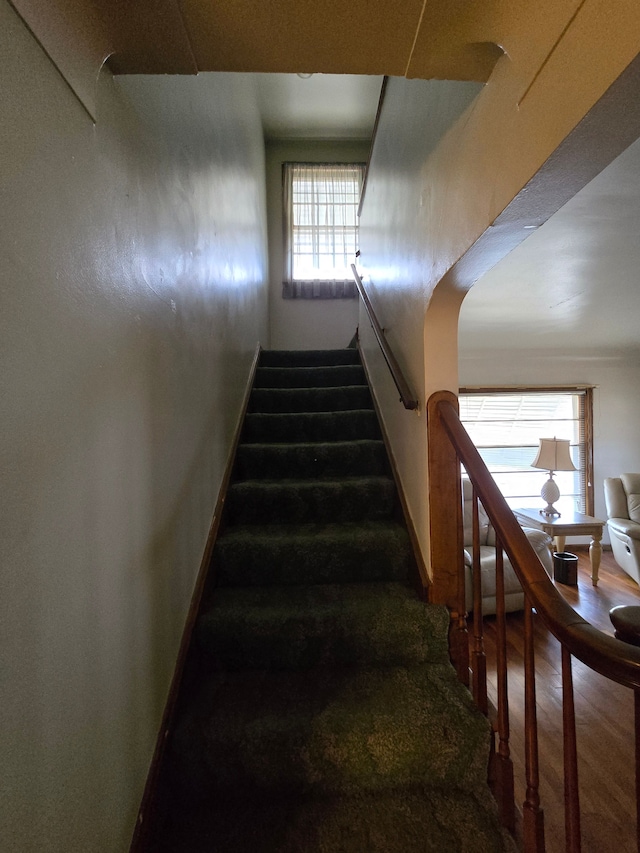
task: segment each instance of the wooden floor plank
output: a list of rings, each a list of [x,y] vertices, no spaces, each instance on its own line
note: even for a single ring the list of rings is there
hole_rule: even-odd
[[[633,760],[634,728],[632,692],[610,681],[574,659],[573,663],[582,821],[582,853],[636,853],[634,771]],[[540,760],[540,793],[545,816],[545,834],[548,853],[564,853],[564,808],[562,746],[561,656],[559,644],[536,619],[535,643]],[[556,585],[573,608],[595,626],[613,636],[613,630],[607,613],[616,604],[640,604],[640,587],[616,565],[610,550],[603,553],[598,587],[591,585],[588,551],[574,548],[578,558],[578,586]],[[524,799],[524,650],[523,613],[508,614],[509,697],[511,716],[511,749],[516,777],[516,798],[520,808]],[[495,667],[495,619],[487,617],[485,631],[490,701],[496,702]]]

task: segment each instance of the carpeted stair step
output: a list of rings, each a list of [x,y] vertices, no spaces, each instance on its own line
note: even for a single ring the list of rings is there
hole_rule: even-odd
[[[278,413],[295,412],[319,412],[342,411],[374,408],[368,386],[364,385],[317,388],[254,388],[250,396],[248,412]]]
[[[448,661],[448,611],[423,603],[407,584],[418,574],[408,531],[395,517],[399,501],[357,349],[328,352],[262,352],[203,599],[163,768],[163,805],[150,852],[177,853],[501,853],[508,851],[486,783],[491,725],[477,709]]]
[[[254,388],[293,388],[326,387],[362,385],[366,382],[363,367],[359,364],[353,364],[311,367],[257,367],[254,383]]]
[[[168,825],[153,853],[248,853],[405,853],[516,853],[516,845],[500,827],[495,803],[486,790],[471,793],[454,789],[445,791],[437,788],[414,786],[408,788],[338,797],[233,797],[217,796],[214,803],[186,804]]]
[[[324,350],[262,350],[260,354],[259,365],[267,367],[307,367],[361,364],[358,350],[354,348],[344,348],[346,349]]]
[[[486,783],[489,742],[489,722],[474,706],[468,691],[460,684],[450,664],[376,669],[351,668],[301,671],[257,673],[251,672],[221,673],[205,681],[175,730],[174,755],[177,773],[196,798],[198,791],[261,792],[268,794],[309,793],[333,796],[386,790],[415,784],[469,790]]]
[[[282,587],[224,588],[216,590],[205,612],[199,617],[196,628],[200,655],[216,668],[232,671],[246,669],[294,670],[315,667],[387,667],[433,663],[444,664],[448,662],[448,614],[445,608],[424,604],[406,584],[346,584]]]
[[[390,473],[386,449],[382,440],[369,439],[349,442],[322,442],[283,444],[242,444],[238,447],[235,472],[239,479],[268,479],[285,476],[297,479],[320,477],[354,476],[365,475],[380,475]]]
[[[231,525],[217,540],[214,553],[215,580],[222,586],[235,586],[346,583],[389,581],[406,581],[413,565],[412,551],[408,534],[403,526],[392,521],[355,524],[259,525]]]
[[[353,522],[391,518],[396,508],[396,491],[394,479],[387,476],[378,476],[329,480],[322,479],[304,480],[258,480],[237,482],[229,488],[226,505],[229,523],[234,524],[289,524]]]
[[[242,436],[242,442],[255,443],[278,443],[346,441],[364,439],[380,439],[381,435],[375,411],[371,410],[355,410],[343,412],[296,413],[275,414],[265,413],[254,413],[246,415]]]

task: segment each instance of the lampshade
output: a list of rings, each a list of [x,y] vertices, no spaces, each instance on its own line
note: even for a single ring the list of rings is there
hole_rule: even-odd
[[[572,461],[570,455],[570,443],[568,439],[546,438],[539,439],[540,445],[536,458],[531,464],[531,467],[551,471],[572,471],[577,470]]]

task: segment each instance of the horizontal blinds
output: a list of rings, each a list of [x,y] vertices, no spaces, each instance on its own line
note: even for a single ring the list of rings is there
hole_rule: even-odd
[[[569,439],[572,461],[578,470],[574,472],[557,472],[555,476],[565,505],[570,502],[577,511],[586,512],[586,477],[587,449],[585,445],[585,392],[581,390],[571,391],[497,391],[493,392],[462,392],[459,398],[461,420],[510,506],[539,505],[540,491],[546,476],[542,471],[531,467],[539,446],[539,438],[551,437]]]

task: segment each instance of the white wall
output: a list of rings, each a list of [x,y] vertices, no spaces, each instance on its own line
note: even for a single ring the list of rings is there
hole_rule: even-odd
[[[282,202],[282,163],[287,161],[298,162],[366,162],[369,154],[369,142],[348,142],[292,140],[288,141],[274,141],[267,144],[266,153],[269,251],[270,325],[270,347],[274,349],[325,349],[346,347],[354,335],[358,322],[358,299],[320,300],[282,299],[282,278],[284,266]]]
[[[0,709],[0,847],[12,853],[109,853],[128,849],[184,622],[255,346],[266,337],[266,236],[263,144],[258,117],[249,94],[224,74],[213,82],[194,78],[137,78],[120,84],[103,72],[97,88],[98,121],[95,126],[5,0],[0,0],[0,40],[3,62],[0,96],[0,292],[2,535],[0,542],[2,683]],[[149,131],[152,112],[162,109],[154,124],[167,130],[166,142]],[[207,83],[208,117],[201,116],[202,84]]]
[[[373,152],[369,178],[364,201],[360,235],[365,285],[388,341],[420,406],[418,411],[405,411],[362,306],[360,312],[360,335],[366,361],[416,529],[427,561],[429,540],[427,442],[425,408],[428,380],[425,371],[425,316],[432,294],[436,264],[443,262],[434,255],[438,239],[442,239],[438,192],[445,193],[436,180],[430,185],[427,175],[428,164],[449,128],[469,107],[482,88],[479,84],[442,81],[408,80],[392,78],[388,82]],[[450,311],[453,320],[439,325],[439,330],[448,346],[438,350],[428,368],[441,377],[451,359],[455,359],[457,311]]]
[[[597,354],[592,352],[555,352],[546,354],[535,350],[510,350],[507,355],[504,350],[484,350],[466,351],[461,341],[460,352],[460,386],[477,385],[549,385],[576,384],[594,385],[594,489],[595,517],[606,519],[603,488],[603,478],[624,472],[640,471],[640,444],[638,440],[638,425],[640,421],[640,399],[636,391],[640,384],[640,352],[613,352]],[[608,535],[605,530],[604,542],[609,542]],[[589,541],[576,539],[571,541]]]

